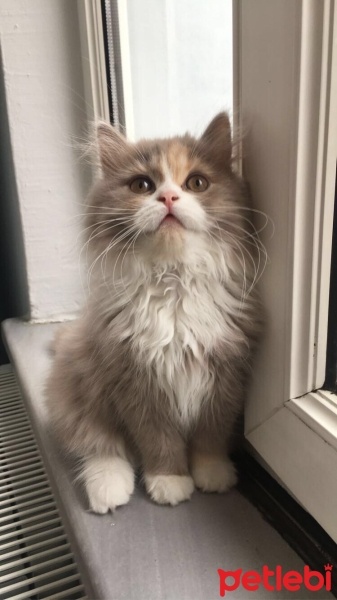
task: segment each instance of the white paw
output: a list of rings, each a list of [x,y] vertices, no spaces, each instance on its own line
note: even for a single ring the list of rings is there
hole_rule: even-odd
[[[91,510],[96,513],[105,514],[110,510],[112,511],[118,506],[126,504],[134,490],[134,473],[131,465],[124,459],[117,457],[98,457],[85,460],[84,468],[80,478],[84,480],[86,490],[88,497]]]
[[[154,501],[160,504],[165,504],[176,505],[180,502],[190,499],[191,496],[194,490],[194,484],[192,479],[190,476],[168,475],[145,475],[145,483],[147,491]]]
[[[199,455],[195,458],[192,470],[192,474],[196,487],[205,492],[217,492],[221,493],[227,491],[237,483],[237,474],[233,463],[227,458],[226,458]]]

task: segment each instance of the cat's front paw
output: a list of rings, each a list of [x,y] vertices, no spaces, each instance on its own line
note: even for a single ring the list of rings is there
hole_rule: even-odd
[[[118,506],[126,504],[134,490],[134,474],[132,466],[124,459],[117,457],[99,457],[86,460],[81,477],[84,481],[86,490],[88,497],[91,510],[96,513],[103,514],[113,510]]]
[[[224,458],[217,456],[212,456],[199,454],[194,457],[192,468],[192,476],[197,488],[204,492],[215,492],[222,493],[227,491],[237,483],[237,475],[236,470],[233,464],[228,458]]]
[[[164,504],[176,505],[182,501],[189,500],[194,490],[194,484],[192,479],[190,476],[170,475],[152,475],[146,474],[144,478],[147,491],[152,499],[157,503]]]

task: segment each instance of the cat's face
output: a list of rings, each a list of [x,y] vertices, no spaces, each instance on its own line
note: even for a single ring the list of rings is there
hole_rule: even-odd
[[[210,124],[201,138],[197,140],[188,135],[164,140],[144,140],[134,144],[130,143],[109,125],[101,124],[98,128],[98,141],[103,178],[97,183],[91,199],[91,207],[88,212],[87,220],[100,253],[107,247],[111,253],[133,251],[141,251],[154,259],[184,259],[192,244],[216,242],[226,233],[229,241],[236,223],[240,226],[243,213],[235,212],[235,208],[240,204],[242,193],[239,183],[231,171],[231,137],[228,116],[222,112]]]

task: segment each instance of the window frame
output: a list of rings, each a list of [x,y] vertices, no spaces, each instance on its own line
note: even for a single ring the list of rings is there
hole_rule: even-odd
[[[84,90],[86,103],[87,117],[90,121],[104,120],[109,121],[110,114],[106,70],[106,61],[103,29],[102,22],[102,11],[101,0],[77,0],[77,8],[79,20],[82,58],[84,85]]]
[[[337,465],[337,397],[322,388],[325,378],[328,316],[337,144],[337,20],[334,0],[304,0],[294,3],[284,0],[255,0],[253,9],[250,0],[234,0],[235,100],[238,128],[247,130],[247,147],[243,168],[251,184],[255,207],[273,216],[278,244],[265,240],[271,262],[261,283],[262,295],[266,301],[267,331],[254,371],[254,384],[245,412],[245,434],[248,444],[287,489],[337,542],[337,524],[332,499],[337,495],[337,480],[331,476]],[[272,119],[279,118],[282,125],[277,129]]]

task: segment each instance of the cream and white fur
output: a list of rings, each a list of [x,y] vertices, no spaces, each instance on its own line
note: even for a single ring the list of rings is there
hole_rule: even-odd
[[[67,449],[83,459],[82,476],[92,510],[101,514],[128,502],[134,488],[134,469],[141,464],[146,489],[155,502],[174,505],[190,498],[195,486],[205,492],[224,492],[237,482],[235,469],[228,456],[230,437],[241,407],[252,349],[260,326],[257,301],[252,292],[256,271],[252,247],[256,242],[251,230],[247,228],[246,196],[244,186],[231,170],[228,116],[221,114],[212,122],[199,143],[188,136],[166,141],[163,147],[157,142],[151,156],[151,142],[137,146],[130,159],[130,173],[150,175],[155,188],[138,199],[125,189],[122,164],[132,146],[107,126],[102,126],[100,145],[103,182],[98,183],[90,199],[88,222],[92,230],[89,243],[93,256],[89,279],[90,289],[88,304],[80,319],[61,332],[57,342],[54,364],[47,387],[51,415],[56,431]],[[209,182],[208,193],[192,193],[186,185],[191,172],[202,172]],[[172,209],[173,219],[166,224],[167,206],[157,199],[166,197],[168,190],[177,197]],[[115,201],[120,188],[121,201]]]

